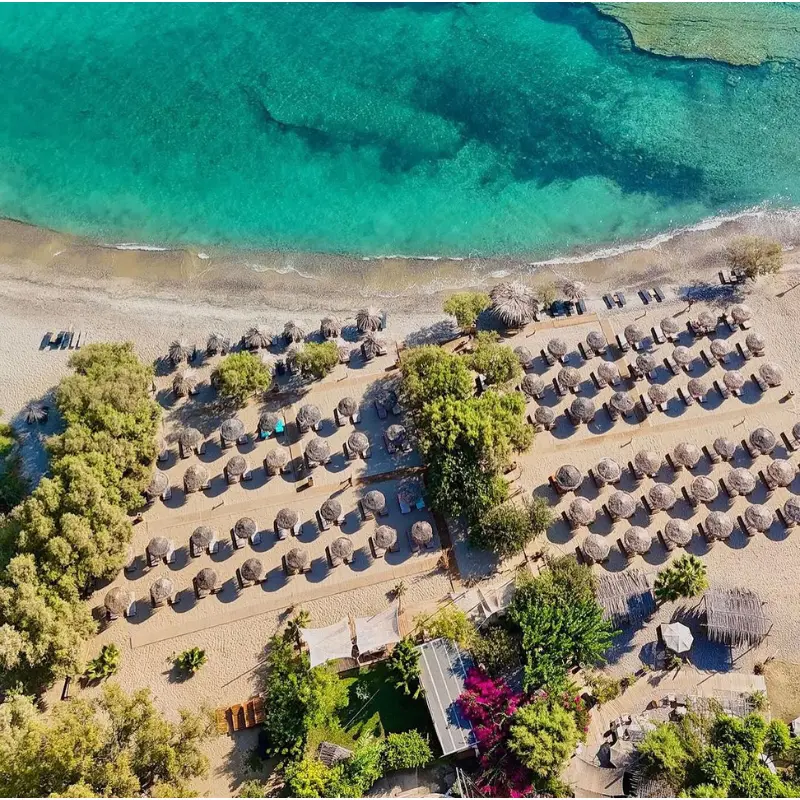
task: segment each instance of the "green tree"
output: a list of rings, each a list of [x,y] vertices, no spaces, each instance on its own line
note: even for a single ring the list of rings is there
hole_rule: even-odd
[[[463,358],[448,352],[438,346],[428,345],[409,349],[401,354],[400,365],[402,376],[401,390],[405,403],[410,409],[418,411],[426,404],[438,399],[466,400],[472,396],[474,391],[474,383],[473,378]]]
[[[754,279],[760,275],[777,273],[783,267],[783,249],[779,242],[764,237],[754,236],[743,236],[735,239],[726,248],[725,255],[727,262],[731,269],[743,271],[748,278]]]
[[[475,638],[471,649],[476,660],[491,677],[502,677],[511,673],[522,665],[521,636],[517,630],[511,631],[503,624],[496,624],[482,627]]]
[[[522,377],[522,369],[517,356],[510,347],[500,344],[498,335],[494,332],[480,332],[476,338],[477,347],[468,360],[471,368],[485,377],[487,384],[499,385],[506,384]]]
[[[426,767],[433,759],[433,755],[427,739],[418,730],[411,730],[399,733],[391,733],[387,736],[383,750],[383,761],[386,771],[391,771]]]
[[[107,678],[117,673],[119,669],[121,658],[121,654],[118,648],[114,643],[103,645],[98,656],[88,663],[85,675],[89,680],[99,680]]]
[[[289,797],[304,798],[338,797],[343,795],[335,793],[335,787],[343,781],[342,766],[331,768],[314,758],[307,757],[300,760],[290,762],[286,768],[285,777],[285,791]]]
[[[403,638],[395,647],[388,661],[389,668],[395,679],[395,687],[401,690],[415,699],[419,697],[421,692],[419,657],[419,652],[410,638]]]
[[[207,656],[205,650],[196,647],[192,647],[182,652],[176,657],[174,662],[177,669],[189,675],[193,675],[207,663]]]
[[[443,309],[446,314],[454,317],[459,328],[465,332],[475,328],[479,315],[490,305],[490,298],[486,293],[466,291],[453,294],[445,300]]]
[[[439,638],[444,638],[456,643],[460,648],[469,649],[476,635],[476,629],[463,610],[454,605],[447,605],[431,615],[423,614],[417,616],[414,620],[415,630],[427,640]]]
[[[676,600],[682,597],[691,597],[699,595],[708,588],[707,570],[705,564],[694,555],[684,554],[669,566],[658,573],[655,583],[655,594],[658,600],[662,602]]]
[[[269,367],[259,358],[248,351],[242,351],[225,356],[213,373],[213,382],[222,396],[241,406],[245,404],[248,398],[259,392],[267,391],[272,385],[273,379]]]
[[[574,715],[558,704],[544,701],[535,701],[518,709],[513,716],[509,732],[509,747],[526,766],[540,779],[556,778],[574,751],[579,739],[579,734]]]
[[[249,780],[241,784],[239,788],[238,797],[243,798],[250,798],[253,800],[266,797],[266,788],[264,784],[257,780]]]
[[[539,287],[536,293],[537,298],[544,308],[547,309],[555,301],[557,294],[557,290],[554,283],[550,282]]]
[[[502,559],[520,553],[528,543],[547,530],[552,523],[553,516],[549,506],[544,498],[534,497],[532,501],[524,500],[522,506],[510,503],[494,507],[487,512],[479,525],[470,529],[469,540],[472,546],[492,551]]]
[[[591,677],[589,682],[592,690],[593,695],[599,705],[609,702],[620,696],[621,692],[621,686],[620,681],[616,679],[601,673],[597,673]]]
[[[646,734],[644,738],[637,746],[638,753],[645,768],[651,772],[666,774],[668,778],[682,782],[689,757],[678,734],[676,727],[670,724],[662,724]]]
[[[297,357],[297,364],[303,372],[311,375],[319,380],[332,371],[339,364],[339,354],[336,342],[327,341],[323,343],[308,343]]]
[[[785,754],[789,752],[792,742],[788,725],[783,720],[775,719],[768,724],[764,742],[764,752],[771,758],[776,760],[783,758]]]

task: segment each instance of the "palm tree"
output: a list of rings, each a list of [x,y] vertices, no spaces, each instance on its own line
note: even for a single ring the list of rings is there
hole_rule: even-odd
[[[304,609],[300,609],[297,613],[287,624],[286,636],[287,640],[294,640],[296,644],[300,644],[301,630],[307,627],[311,620],[310,613]]]
[[[207,657],[205,651],[197,647],[193,647],[179,654],[175,659],[175,664],[177,668],[187,673],[191,676],[195,674],[207,661]]]
[[[405,595],[407,590],[406,584],[401,580],[393,587],[392,591],[392,595],[394,599],[398,601],[398,614],[400,614],[402,609],[402,599]]]
[[[655,595],[660,602],[672,601],[682,597],[692,597],[700,594],[708,588],[708,583],[706,567],[700,559],[690,554],[684,554],[669,567],[659,572],[655,582]]]
[[[191,349],[184,343],[178,340],[174,340],[169,346],[168,357],[174,367],[183,362],[188,362],[191,355]]]
[[[121,654],[117,646],[112,643],[103,646],[98,657],[90,661],[85,672],[85,677],[90,680],[98,680],[109,677],[117,672],[120,666]]]
[[[569,281],[564,284],[563,290],[565,297],[569,300],[575,302],[584,299],[587,295],[586,287],[584,283],[580,281]]]
[[[399,642],[393,650],[388,662],[389,668],[396,679],[395,688],[402,690],[404,694],[409,695],[416,699],[420,696],[422,689],[420,682],[419,652],[410,638],[406,637]]]

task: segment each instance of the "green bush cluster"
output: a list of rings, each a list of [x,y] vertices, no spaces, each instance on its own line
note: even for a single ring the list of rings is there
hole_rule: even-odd
[[[339,362],[339,352],[335,342],[329,341],[322,343],[308,343],[297,356],[297,364],[302,372],[310,375],[315,378],[320,379],[332,371]]]
[[[490,298],[486,293],[466,291],[453,294],[445,300],[443,307],[445,313],[454,317],[459,328],[464,332],[474,328],[480,314],[490,305]]]
[[[244,405],[249,398],[257,393],[266,391],[272,386],[273,378],[269,367],[256,355],[248,351],[242,351],[225,356],[213,373],[212,380],[214,385],[223,397],[239,405]]]
[[[530,501],[525,500],[521,505],[506,503],[490,509],[477,524],[470,528],[469,541],[472,546],[492,551],[502,559],[520,553],[526,545],[549,528],[553,521],[553,514],[547,501],[542,498],[534,496]]]

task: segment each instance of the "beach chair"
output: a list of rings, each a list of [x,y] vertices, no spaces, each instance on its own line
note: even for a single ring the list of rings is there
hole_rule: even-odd
[[[649,290],[644,289],[637,292],[644,305],[648,305],[652,299]]]
[[[582,315],[586,313],[586,308],[585,301],[581,299],[576,304],[577,314]]]
[[[694,405],[694,399],[689,393],[684,391],[682,387],[678,387],[677,392],[684,405],[688,407]]]
[[[553,378],[553,385],[559,397],[565,397],[567,394],[567,389],[560,384],[557,378]]]
[[[794,440],[789,438],[785,432],[781,432],[781,437],[784,443],[785,447],[788,452],[794,452],[800,447],[800,443]]]
[[[41,341],[39,349],[42,350],[46,348],[50,345],[53,334],[52,331],[47,331],[44,335]]]
[[[709,450],[707,446],[703,445],[701,449],[703,453],[709,461],[709,462],[713,464],[717,464],[721,462],[721,458],[719,454],[714,450]]]
[[[663,290],[661,286],[657,286],[652,289],[653,293],[657,302],[660,303],[665,300],[665,295]]]
[[[379,419],[384,420],[388,418],[388,414],[385,408],[382,403],[380,403],[377,399],[373,402],[378,415]]]
[[[626,305],[626,297],[622,291],[618,291],[615,295],[617,304],[621,308]]]
[[[666,338],[662,332],[654,326],[651,328],[651,332],[654,342],[659,345],[666,343]]]
[[[708,367],[708,368],[712,368],[714,366],[714,362],[711,358],[707,353],[703,347],[700,352],[701,357]],[[719,363],[723,363],[720,359]]]
[[[748,361],[752,359],[753,353],[748,349],[743,348],[740,342],[737,342],[736,347],[739,354],[744,361]]]
[[[752,537],[756,535],[756,531],[749,526],[741,515],[737,515],[737,522],[739,527],[748,537]]]
[[[641,404],[646,414],[648,415],[654,411],[654,406],[648,395],[644,394],[640,394],[640,400]]]
[[[769,388],[766,382],[756,373],[751,374],[751,378],[756,384],[762,393],[766,392]]]
[[[727,270],[719,270],[718,274],[720,282],[723,286],[727,285],[732,282],[732,278],[730,272]]]
[[[582,342],[579,342],[578,345],[579,352],[584,361],[589,361],[593,356],[593,352],[592,355],[587,354],[586,350]]]
[[[621,353],[626,353],[630,351],[630,346],[626,340],[624,340],[620,334],[616,334],[616,341],[618,348]]]
[[[795,522],[789,523],[780,507],[775,509],[776,518],[777,517],[779,522],[785,529],[789,529],[794,526]]]
[[[613,308],[614,304],[614,300],[612,298],[610,294],[605,294],[601,297],[609,310]]]

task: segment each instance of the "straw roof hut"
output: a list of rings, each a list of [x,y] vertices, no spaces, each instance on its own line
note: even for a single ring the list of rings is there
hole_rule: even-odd
[[[264,328],[259,326],[255,326],[248,329],[244,335],[242,341],[244,347],[252,350],[268,348],[272,340],[271,332]]]
[[[207,339],[206,346],[206,351],[208,355],[214,355],[220,353],[225,354],[230,348],[230,342],[229,338],[218,332],[212,332]]]
[[[663,532],[664,538],[675,546],[680,547],[686,547],[690,542],[693,534],[693,530],[690,524],[684,519],[669,519],[666,524]]]
[[[727,460],[731,459],[735,454],[737,444],[732,440],[725,437],[719,437],[713,442],[713,447],[716,452],[722,459]]]
[[[208,486],[209,482],[209,475],[205,466],[201,465],[192,465],[185,471],[183,481],[185,493],[194,493]]]
[[[48,418],[48,408],[44,404],[33,401],[28,403],[27,403],[24,409],[24,416],[27,424],[42,423],[46,422]]]
[[[636,359],[636,363],[637,367],[642,373],[646,375],[654,371],[657,366],[657,361],[655,356],[650,353],[640,353]]]
[[[411,527],[411,539],[414,544],[421,547],[427,546],[433,539],[433,529],[429,522],[421,520],[414,523]]]
[[[277,512],[275,520],[276,525],[279,530],[290,530],[296,526],[299,522],[299,515],[297,511],[288,507],[284,507]]]
[[[190,537],[190,546],[197,555],[208,549],[217,538],[216,531],[209,526],[202,525],[195,528]]]
[[[631,554],[643,554],[647,553],[652,545],[652,537],[650,533],[643,528],[636,526],[632,526],[626,530],[623,536],[623,544],[627,552]]]
[[[168,538],[161,536],[156,536],[151,539],[146,547],[147,555],[151,558],[156,560],[161,559],[166,557],[172,549],[172,543]]]
[[[158,577],[151,585],[149,590],[150,594],[151,602],[153,606],[158,606],[169,600],[174,593],[174,585],[172,580],[166,577]]]
[[[240,569],[240,573],[241,577],[244,581],[256,583],[263,579],[265,572],[265,568],[261,560],[254,557],[252,557],[245,560]]]
[[[756,645],[766,637],[771,627],[771,622],[763,610],[764,603],[754,593],[744,589],[725,590],[721,589],[709,589],[704,596],[707,632],[708,638],[712,641],[722,642],[733,647],[744,645]]]
[[[773,484],[783,487],[788,487],[793,482],[797,472],[796,466],[789,461],[784,459],[775,459],[769,463],[766,470],[768,477]]]
[[[377,309],[373,307],[359,309],[356,315],[356,325],[359,331],[364,332],[375,332],[381,330],[382,326],[382,313]]]
[[[318,437],[314,437],[307,445],[305,449],[306,458],[311,462],[322,464],[329,460],[330,456],[330,447],[327,441]]]
[[[759,366],[759,374],[764,382],[773,387],[781,385],[784,379],[784,371],[781,366],[774,362],[767,362]]]
[[[334,560],[347,561],[351,559],[353,555],[353,543],[348,537],[340,536],[335,539],[329,546],[331,556]]]
[[[661,468],[663,461],[662,456],[651,450],[639,450],[634,457],[634,465],[639,472],[649,476],[655,476]]]
[[[350,450],[360,455],[366,453],[369,448],[369,439],[363,432],[355,431],[350,434],[347,440],[347,445]]]
[[[558,380],[561,385],[567,388],[575,388],[580,384],[581,378],[579,370],[573,367],[563,367],[558,373]]]
[[[343,510],[340,502],[334,498],[329,498],[323,502],[320,508],[320,515],[326,522],[334,522],[340,519]]]
[[[747,495],[754,491],[756,484],[756,480],[750,471],[744,468],[735,468],[730,471],[727,476],[726,481],[730,489],[736,493],[742,495]]]
[[[570,408],[571,412],[574,418],[580,422],[589,423],[594,419],[596,412],[596,408],[594,403],[591,399],[584,397],[579,397],[572,401]]]
[[[543,379],[539,376],[531,374],[526,374],[521,381],[521,390],[527,395],[531,397],[538,397],[544,391],[545,383]]]
[[[563,291],[566,298],[572,301],[577,301],[586,298],[587,294],[586,287],[583,282],[576,280],[566,281],[563,287]]]
[[[570,464],[560,466],[555,475],[555,481],[559,488],[565,491],[575,491],[579,488],[583,481],[583,475],[577,467]]]
[[[718,318],[710,312],[706,310],[701,312],[698,316],[696,323],[700,329],[707,333],[711,333],[716,329],[718,322]]]
[[[268,451],[264,460],[268,471],[272,474],[276,474],[284,468],[288,462],[288,456],[287,451],[282,448],[275,448]]]
[[[310,563],[310,559],[308,553],[304,550],[298,547],[293,547],[287,554],[285,558],[288,570],[293,573],[305,571],[308,567]]]
[[[710,345],[710,349],[713,356],[718,359],[723,359],[727,357],[732,350],[726,340],[722,339],[714,339]]]
[[[607,508],[612,517],[617,518],[630,518],[636,512],[636,502],[634,498],[626,492],[620,491],[615,491],[609,498],[607,502]]]
[[[257,532],[258,528],[257,524],[253,518],[249,517],[242,517],[237,520],[233,527],[233,535],[240,540],[248,540]]]
[[[672,357],[676,364],[683,366],[688,366],[693,360],[693,356],[689,348],[680,345],[673,348]]]
[[[306,404],[301,406],[297,413],[297,422],[300,427],[305,428],[310,428],[320,423],[322,416],[319,407],[313,404]]]
[[[671,394],[665,386],[658,384],[654,384],[648,387],[648,395],[650,399],[654,404],[659,405],[666,403],[670,400]]]
[[[292,342],[287,348],[284,355],[284,360],[287,367],[291,371],[296,371],[298,367],[298,361],[299,357],[304,351],[304,342]]]
[[[745,342],[748,349],[755,354],[763,353],[766,347],[766,343],[763,336],[755,332],[752,332],[747,335]]]
[[[753,448],[764,454],[770,453],[775,447],[777,443],[777,439],[774,433],[768,428],[761,426],[751,432],[749,438],[749,442]]]
[[[699,378],[693,378],[688,381],[687,390],[691,396],[697,399],[705,397],[708,392],[708,384],[703,380]]]
[[[706,535],[710,538],[716,540],[723,540],[728,538],[733,531],[734,527],[733,521],[729,515],[725,513],[717,511],[712,511],[706,518],[704,522],[704,527]]]
[[[340,399],[337,405],[337,411],[341,416],[348,417],[355,415],[358,410],[358,404],[354,397],[347,396]]]
[[[766,532],[771,526],[774,519],[773,511],[766,506],[761,504],[754,504],[748,506],[745,510],[744,516],[746,524],[752,529],[761,532]]]
[[[645,336],[644,330],[639,326],[635,324],[629,324],[624,330],[624,337],[629,344],[634,345],[644,340]]]
[[[283,337],[288,342],[301,342],[306,338],[308,331],[304,323],[297,320],[290,320],[285,325],[283,331]]]
[[[371,490],[362,498],[362,505],[369,511],[375,513],[380,513],[386,508],[386,502],[384,494],[377,490]]]
[[[608,558],[610,551],[610,547],[607,541],[603,537],[596,534],[588,534],[581,545],[581,549],[584,559],[590,563],[600,563],[604,561]]]
[[[198,447],[202,442],[204,437],[200,431],[195,428],[183,428],[180,432],[178,437],[179,445],[182,451],[186,453]]]
[[[273,433],[281,419],[280,415],[274,412],[266,411],[259,416],[259,430],[266,433]]]
[[[613,459],[607,457],[601,459],[595,467],[594,471],[595,475],[603,484],[614,483],[621,478],[622,469],[618,462]]]
[[[565,356],[568,350],[567,342],[564,339],[556,337],[549,340],[547,344],[547,349],[548,353],[555,358],[561,358]]]
[[[586,341],[587,346],[596,354],[601,354],[605,352],[608,346],[606,337],[601,331],[593,330],[587,334]]]
[[[790,525],[794,525],[800,522],[800,499],[796,496],[790,496],[785,502],[783,508],[783,513],[785,518]]]
[[[168,357],[173,366],[177,365],[181,363],[188,362],[192,354],[192,348],[180,341],[176,340],[170,344],[168,352]]]
[[[635,404],[634,400],[625,392],[615,392],[609,400],[610,406],[622,414],[627,414],[634,410]]]
[[[324,339],[335,339],[340,335],[342,327],[340,320],[334,316],[326,316],[321,321],[320,328],[320,332]]]
[[[740,391],[743,387],[746,380],[744,375],[739,370],[729,370],[724,373],[723,377],[723,381],[728,390],[733,391]]]
[[[665,336],[673,336],[679,333],[680,327],[677,321],[671,317],[666,317],[661,320],[659,324],[661,329]]]
[[[651,581],[643,571],[634,569],[628,569],[624,571],[602,576],[597,580],[596,593],[597,599],[603,610],[603,616],[612,622],[617,628],[634,624],[649,617],[657,609]]]
[[[154,499],[164,494],[169,487],[169,478],[167,474],[158,469],[154,469],[150,482],[144,492],[147,497],[151,499]]]
[[[740,324],[751,319],[752,313],[750,307],[744,304],[738,304],[731,307],[730,314],[735,323]]]
[[[109,614],[117,617],[123,616],[134,601],[134,594],[128,590],[121,587],[115,587],[107,592],[104,599],[104,604]]]
[[[233,417],[223,421],[220,427],[220,436],[223,445],[234,444],[245,434],[245,426],[241,419],[237,417]]]
[[[248,463],[244,455],[236,454],[229,459],[226,464],[225,469],[226,476],[229,478],[241,478],[248,470]]]
[[[596,513],[592,505],[586,498],[580,497],[576,497],[571,502],[566,512],[566,514],[570,522],[574,527],[585,526],[591,524],[595,519]]]
[[[206,567],[199,571],[195,578],[195,583],[198,591],[211,592],[217,587],[218,578],[216,571],[210,567]]]
[[[360,347],[364,359],[369,361],[386,352],[386,346],[384,341],[376,336],[372,333],[367,333],[361,343]]]
[[[673,452],[673,458],[676,463],[683,467],[692,468],[698,464],[702,456],[701,449],[694,444],[689,442],[681,442],[675,448]]]
[[[198,379],[196,373],[192,370],[187,370],[176,373],[173,378],[172,385],[173,392],[176,397],[184,397],[194,392],[198,383]]]
[[[650,488],[648,492],[648,497],[651,507],[655,510],[667,510],[673,507],[677,500],[676,494],[672,487],[663,483],[655,483]]]
[[[534,418],[535,422],[545,428],[552,426],[555,421],[555,413],[552,408],[544,406],[538,406],[534,412]]]
[[[717,485],[713,480],[706,476],[697,476],[692,481],[690,487],[690,494],[696,501],[704,503],[709,503],[714,501],[718,495],[718,489]]]
[[[527,368],[533,358],[533,354],[531,353],[530,349],[524,346],[519,346],[514,348],[514,353],[523,369]]]
[[[403,425],[397,424],[392,424],[386,429],[385,434],[387,440],[393,444],[399,445],[406,441],[407,435],[406,429]]]
[[[521,327],[533,319],[536,302],[533,292],[527,287],[515,282],[506,282],[493,287],[489,294],[491,302],[489,311],[505,326],[511,328]]]
[[[379,549],[388,550],[393,548],[397,541],[397,533],[393,528],[383,525],[376,528],[374,538],[375,544]]]

